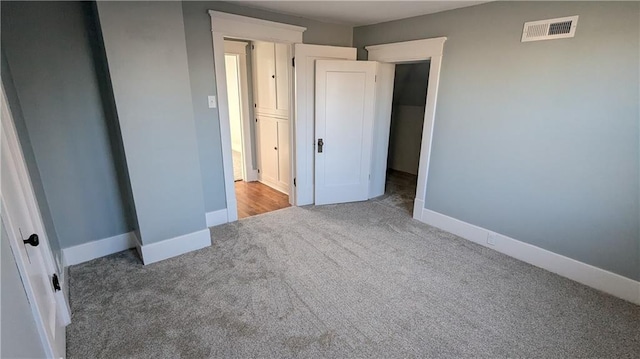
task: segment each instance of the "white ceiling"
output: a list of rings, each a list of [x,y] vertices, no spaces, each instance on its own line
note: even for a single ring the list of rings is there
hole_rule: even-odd
[[[245,6],[322,21],[355,26],[359,26],[373,24],[433,13],[485,3],[490,1],[460,1],[456,0],[434,1],[317,1],[310,0],[298,1],[256,1],[230,0]]]

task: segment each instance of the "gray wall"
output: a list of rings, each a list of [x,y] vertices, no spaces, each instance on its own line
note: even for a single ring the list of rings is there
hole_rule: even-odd
[[[2,75],[40,207],[56,257],[60,257],[60,249],[124,233],[138,227],[132,192],[108,67],[106,63],[101,31],[96,22],[93,4],[76,2],[2,2]],[[185,34],[188,58],[190,88],[194,96],[190,99],[196,122],[197,140],[183,146],[189,147],[197,141],[202,186],[192,177],[180,185],[188,187],[192,197],[200,198],[191,205],[198,207],[202,197],[195,192],[203,191],[207,211],[225,208],[224,186],[218,117],[217,110],[207,108],[206,97],[216,92],[209,16],[207,10],[212,9],[308,27],[304,35],[304,42],[345,46],[351,45],[352,30],[349,26],[336,25],[258,10],[227,3],[211,2],[182,2],[184,29],[173,29]],[[186,228],[199,227],[200,213],[184,224]],[[171,176],[165,173],[160,178],[144,178],[150,182],[162,181],[171,182]],[[173,154],[164,159],[177,162],[180,155],[166,148],[161,148]],[[173,217],[171,209],[162,208],[163,216]],[[159,219],[165,226],[157,230],[163,232],[172,222]],[[146,36],[147,29],[138,29],[140,36]],[[164,70],[154,68],[152,78]],[[155,56],[147,53],[150,64]],[[167,204],[174,199],[162,198]],[[179,198],[184,205],[189,199]],[[195,165],[187,160],[186,167]],[[146,195],[152,197],[150,187]],[[157,156],[149,161],[160,161]],[[172,130],[164,128],[166,134]]]
[[[105,114],[99,82],[102,77],[96,72],[92,44],[94,39],[89,29],[92,25],[88,15],[89,3],[69,2],[2,2],[2,39],[3,59],[2,74],[28,166],[48,234],[56,255],[60,256],[57,247],[64,248],[128,232],[134,224],[127,211],[126,196],[121,189],[123,169],[118,167],[118,157],[113,155],[113,146],[109,132],[109,119]]]
[[[416,63],[395,65],[393,100],[388,158],[388,168],[417,175],[419,160],[427,89],[430,61]]]
[[[360,49],[365,45],[446,36],[436,117],[426,207],[433,210],[634,279],[640,279],[639,204],[639,40],[640,2],[498,2],[354,29],[354,44]],[[575,39],[520,43],[523,22],[571,15],[580,15]],[[360,59],[367,56],[360,50]]]
[[[182,6],[183,10],[190,79],[193,98],[193,108],[196,124],[206,212],[226,208],[223,173],[222,168],[222,154],[218,114],[216,110],[208,108],[207,95],[216,95],[211,29],[211,21],[207,11],[214,10],[307,27],[303,35],[304,43],[343,46],[351,46],[352,28],[347,26],[331,24],[244,7],[228,3],[212,1],[183,1]]]
[[[418,170],[425,108],[425,106],[395,105],[391,115],[390,136],[389,143],[387,167],[399,171],[416,175],[418,174]]]
[[[97,6],[111,80],[125,151],[142,244],[152,243],[201,230],[206,228],[202,181],[192,103],[182,9],[181,2],[99,2]]]
[[[1,317],[0,358],[44,358],[45,355],[26,294],[9,242],[9,238],[3,223],[0,220],[0,242],[1,286],[0,290],[1,296]]]
[[[420,106],[425,106],[430,65],[429,61],[422,62],[396,65],[395,70],[393,101],[393,105]]]

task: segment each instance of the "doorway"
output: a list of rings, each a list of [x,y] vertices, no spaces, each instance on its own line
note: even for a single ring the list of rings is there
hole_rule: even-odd
[[[290,165],[289,198],[292,205],[312,203],[317,185],[314,181],[314,153],[319,152],[324,143],[313,134],[314,116],[313,92],[315,88],[314,61],[321,59],[346,58],[333,55],[337,47],[321,46],[325,49],[314,56],[309,56],[314,50],[305,51],[302,45],[302,34],[306,29],[302,27],[224,13],[210,10],[216,88],[219,100],[219,111],[225,187],[226,209],[206,214],[221,220],[226,213],[226,222],[236,221],[238,217],[236,195],[234,186],[230,127],[227,97],[224,45],[225,38],[244,39],[255,41],[272,41],[287,45],[288,54],[288,81],[290,89],[294,89],[294,71],[295,75],[295,91],[289,91],[287,108],[289,112]],[[447,37],[435,38],[369,46],[365,47],[369,61],[377,62],[377,74],[374,78],[375,93],[384,93],[388,101],[377,101],[373,126],[373,143],[371,153],[372,165],[369,174],[370,182],[368,199],[384,193],[391,107],[394,70],[395,64],[430,60],[429,88],[427,92],[424,123],[413,217],[422,220],[426,192],[438,87],[443,47]],[[341,48],[355,52],[355,48]]]
[[[430,64],[430,60],[421,62],[396,64],[395,71],[392,106],[387,163],[387,174],[384,195],[379,199],[387,204],[395,207],[411,215],[413,210],[416,191],[426,102]]]
[[[212,37],[216,91],[221,138],[223,170],[225,189],[226,209],[206,213],[208,226],[235,221],[239,218],[238,208],[240,200],[236,194],[236,188],[240,181],[234,182],[233,156],[231,134],[231,125],[227,83],[227,77],[225,51],[225,40],[238,40],[255,45],[255,42],[262,41],[280,44],[286,49],[287,65],[280,73],[286,72],[286,78],[281,76],[278,80],[287,82],[289,90],[280,94],[278,106],[286,108],[290,120],[286,123],[289,134],[285,133],[285,125],[280,126],[282,137],[288,136],[290,149],[289,163],[289,187],[286,196],[290,204],[295,203],[296,196],[294,183],[296,170],[296,166],[292,165],[296,146],[293,128],[293,119],[295,109],[292,92],[293,86],[293,68],[290,64],[293,51],[293,44],[302,42],[302,34],[306,29],[302,27],[263,20],[209,10],[209,14],[211,18],[211,33]],[[253,148],[248,152],[245,146],[241,155],[244,160],[245,168],[249,167],[243,175],[252,174],[256,175],[256,180],[250,182],[242,181],[246,184],[257,184],[258,176],[263,174],[259,165],[260,158],[259,143],[256,133],[258,115],[256,98],[252,98],[249,102],[249,109],[243,113],[250,113],[249,122],[253,127],[249,127],[249,137],[244,131],[243,142],[252,144]],[[247,75],[247,82],[251,81],[251,88],[256,87],[255,74]],[[255,155],[250,166],[245,166],[250,153]],[[253,71],[253,65],[246,68]],[[250,60],[251,56],[247,55],[246,59]],[[247,137],[251,138],[251,142],[247,141]],[[254,95],[250,91],[248,96]],[[243,127],[247,128],[246,121]]]
[[[271,42],[224,38],[225,65],[229,126],[230,131],[234,188],[237,205],[237,218],[241,219],[291,206],[289,194],[291,173],[289,100],[290,96],[288,60],[288,45]]]

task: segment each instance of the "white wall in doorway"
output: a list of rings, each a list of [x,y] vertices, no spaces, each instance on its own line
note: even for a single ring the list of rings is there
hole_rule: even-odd
[[[229,115],[231,135],[231,143],[233,151],[242,152],[242,125],[241,100],[239,78],[239,66],[238,55],[230,54],[225,54],[225,64],[227,79],[227,85],[229,109]]]

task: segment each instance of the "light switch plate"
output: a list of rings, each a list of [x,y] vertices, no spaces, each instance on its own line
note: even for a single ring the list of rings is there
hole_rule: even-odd
[[[217,107],[217,103],[216,96],[208,96],[208,107],[211,108],[215,108]]]

